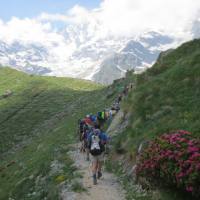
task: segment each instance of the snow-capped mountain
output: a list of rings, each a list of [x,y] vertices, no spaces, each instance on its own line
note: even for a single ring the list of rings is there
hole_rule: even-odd
[[[16,69],[23,71],[27,73],[42,75],[44,75],[51,72],[51,70],[46,67],[42,66],[45,61],[47,62],[46,58],[47,54],[47,50],[45,49],[41,46],[33,45],[35,44],[29,45],[23,45],[17,42],[13,43],[9,45],[4,42],[0,41],[0,62],[2,66],[10,66]]]
[[[157,58],[162,49],[163,51],[166,45],[173,43],[173,39],[167,36],[154,32],[149,32],[147,35],[147,33],[140,37],[136,39],[132,39],[127,43],[123,49],[118,52],[116,52],[104,59],[102,63],[100,64],[99,71],[93,76],[93,80],[97,81],[97,82],[109,84],[113,82],[112,81],[116,79],[124,76],[127,70],[133,69],[136,71],[140,71],[152,65]]]
[[[111,37],[102,38],[100,37],[96,38],[89,34],[89,27],[83,25],[77,27],[71,26],[64,30],[61,34],[63,42],[62,44],[51,43],[51,45],[46,45],[30,43],[25,43],[18,41],[11,43],[10,44],[0,40],[0,64],[3,66],[10,66],[16,69],[29,73],[34,74],[54,76],[64,76],[87,79],[93,80],[100,83],[109,84],[114,80],[123,76],[127,70],[132,69],[139,71],[144,69],[152,64],[156,59],[161,51],[166,49],[166,45],[169,45],[173,43],[173,39],[159,32],[149,32],[137,37]]]

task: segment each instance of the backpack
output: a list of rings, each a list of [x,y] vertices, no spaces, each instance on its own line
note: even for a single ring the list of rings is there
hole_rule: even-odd
[[[101,140],[99,136],[100,135],[98,135],[94,133],[93,132],[91,136],[90,153],[94,156],[96,156],[101,154],[103,150],[102,147]]]
[[[98,120],[102,120],[102,122],[105,118],[104,114],[106,113],[102,112],[98,112],[97,114],[97,118]]]

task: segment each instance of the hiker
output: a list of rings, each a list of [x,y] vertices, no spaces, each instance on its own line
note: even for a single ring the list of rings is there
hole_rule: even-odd
[[[88,142],[92,161],[92,166],[93,180],[93,184],[96,185],[97,183],[97,179],[100,179],[102,175],[101,169],[103,160],[104,159],[103,156],[105,149],[105,145],[107,141],[107,135],[100,130],[100,127],[97,123],[91,132],[88,138]]]
[[[89,161],[89,152],[88,139],[90,132],[92,128],[93,127],[91,127],[87,124],[85,124],[82,136],[82,151],[85,152],[86,152],[86,160]]]
[[[78,131],[77,131],[79,136],[79,140],[82,141],[82,137],[84,125],[85,124],[84,120],[80,119],[78,121]]]
[[[127,96],[129,89],[129,87],[128,86],[124,86],[123,95],[126,96]]]
[[[130,88],[132,91],[133,87],[133,83],[130,83],[129,89]]]
[[[111,110],[113,110],[117,112],[120,110],[120,106],[118,102],[117,102],[113,103],[113,104],[111,108]]]
[[[119,94],[117,100],[117,101],[119,104],[122,100],[122,94]]]
[[[110,125],[112,121],[113,113],[111,109],[108,111],[108,115],[107,122],[108,120],[108,125]]]

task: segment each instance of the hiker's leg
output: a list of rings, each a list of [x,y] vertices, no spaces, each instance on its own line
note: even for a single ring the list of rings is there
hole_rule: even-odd
[[[89,148],[86,148],[86,160],[89,161]]]
[[[95,174],[97,173],[98,167],[98,162],[96,158],[95,159],[92,163],[92,173]]]
[[[97,156],[92,156],[92,166],[93,180],[93,184],[96,185],[97,183],[97,176],[98,162]]]
[[[89,141],[85,140],[85,144],[86,156],[86,160],[89,161],[89,151],[90,153],[89,149],[88,142]]]
[[[101,154],[103,155],[99,155],[98,160],[98,165],[97,170],[98,178],[101,178],[102,174],[102,169],[103,159],[104,157],[103,156],[105,155]]]

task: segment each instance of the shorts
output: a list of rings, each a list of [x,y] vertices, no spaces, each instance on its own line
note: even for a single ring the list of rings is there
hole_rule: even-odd
[[[99,162],[97,161],[102,162],[103,160],[103,156],[104,158],[103,152],[102,154],[95,156],[91,155],[91,161],[94,162]]]

